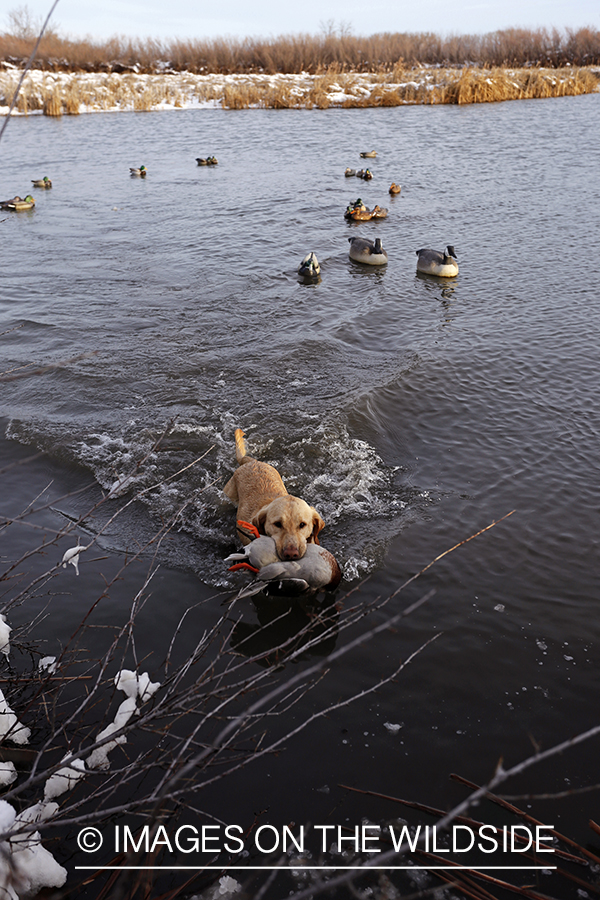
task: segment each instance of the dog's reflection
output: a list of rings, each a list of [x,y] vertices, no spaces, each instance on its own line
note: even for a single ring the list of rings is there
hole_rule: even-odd
[[[264,592],[251,598],[259,624],[241,621],[236,623],[231,634],[231,646],[234,652],[249,658],[254,658],[257,663],[265,667],[278,666],[293,655],[295,660],[308,658],[312,656],[327,656],[334,649],[338,634],[339,607],[330,595],[320,601],[315,594],[293,597],[283,595],[273,586],[269,595]]]

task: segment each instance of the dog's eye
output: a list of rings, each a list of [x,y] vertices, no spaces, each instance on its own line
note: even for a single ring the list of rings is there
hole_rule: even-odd
[[[273,523],[274,527],[281,528],[283,527],[281,521],[277,521]]]
[[[307,527],[307,523],[303,522],[302,521],[299,525],[299,527],[300,529],[305,528]]]

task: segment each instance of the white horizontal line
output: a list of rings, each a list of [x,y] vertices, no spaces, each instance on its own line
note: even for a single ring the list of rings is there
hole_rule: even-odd
[[[298,865],[291,864],[283,866],[216,866],[212,865],[196,866],[101,866],[75,866],[75,870],[112,871],[130,870],[139,871],[207,871],[211,870],[223,872],[234,871],[284,871],[295,870],[336,871],[340,870],[369,871],[434,870],[484,871],[488,870],[517,871],[527,870],[529,871],[556,870],[557,866],[546,865],[542,866],[463,866],[459,865],[435,866],[426,865],[422,866],[346,866],[342,865],[320,866]]]

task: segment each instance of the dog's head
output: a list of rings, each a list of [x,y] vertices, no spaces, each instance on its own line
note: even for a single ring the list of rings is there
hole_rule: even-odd
[[[277,498],[262,508],[254,517],[252,521],[260,533],[273,537],[279,558],[283,560],[299,559],[303,557],[308,543],[319,543],[318,535],[326,524],[315,509],[299,498],[291,495],[286,495]]]

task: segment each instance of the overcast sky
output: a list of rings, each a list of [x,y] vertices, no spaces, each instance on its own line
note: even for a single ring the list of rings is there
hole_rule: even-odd
[[[264,37],[295,33],[317,34],[331,23],[348,27],[358,36],[382,32],[410,32],[431,31],[442,35],[483,33],[509,27],[580,27],[589,25],[600,29],[600,2],[596,0],[472,0],[455,4],[447,0],[414,0],[404,3],[393,0],[307,0],[291,4],[281,0],[223,0],[208,3],[196,0],[93,0],[59,0],[52,22],[63,32],[75,37],[92,36],[102,38],[118,35],[166,38],[178,37],[257,36]],[[4,0],[2,30],[7,26],[6,12],[26,5],[35,17],[45,18],[53,0]]]

